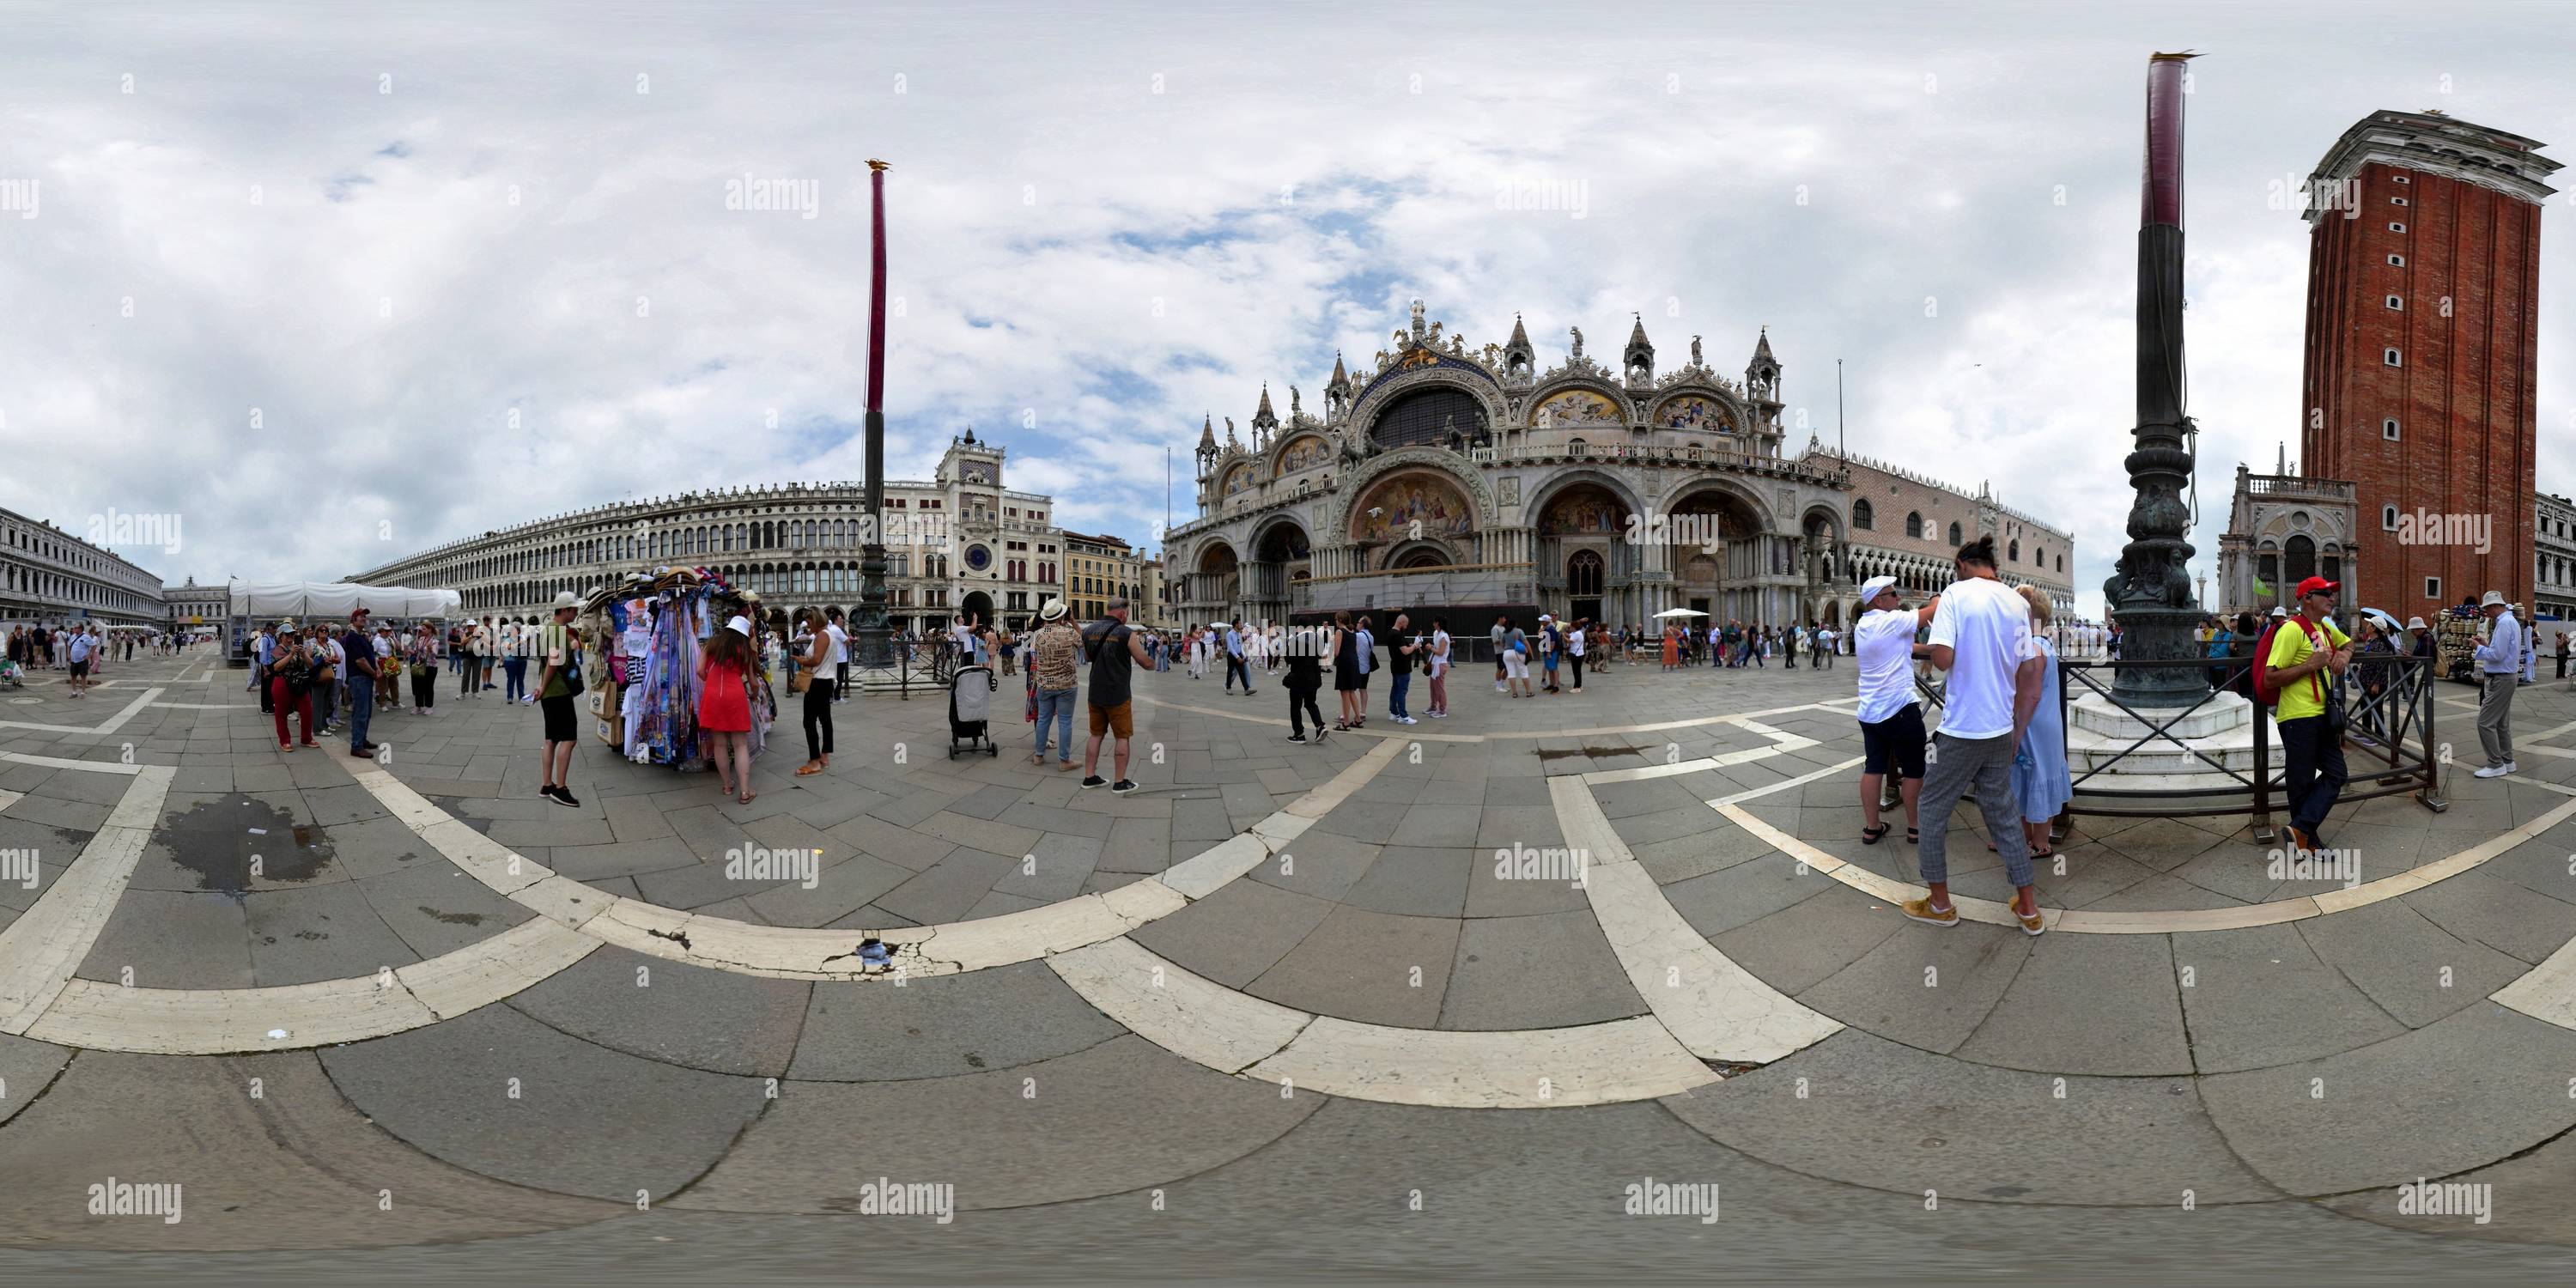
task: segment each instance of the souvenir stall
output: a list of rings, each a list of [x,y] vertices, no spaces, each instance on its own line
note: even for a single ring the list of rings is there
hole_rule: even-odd
[[[594,593],[577,625],[585,646],[587,683],[597,736],[632,761],[695,770],[709,766],[696,723],[700,685],[698,669],[705,642],[737,613],[758,619],[758,597],[737,592],[720,576],[703,569],[670,569],[633,574],[622,584]],[[764,749],[767,729],[775,717],[775,696],[766,673],[754,676],[750,742],[754,757]]]

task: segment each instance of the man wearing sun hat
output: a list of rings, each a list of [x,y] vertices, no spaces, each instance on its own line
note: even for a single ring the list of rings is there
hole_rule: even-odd
[[[2513,612],[2513,607],[2498,591],[2488,590],[2477,605],[2488,625],[2480,635],[2473,656],[2482,688],[2477,728],[2487,763],[2473,773],[2477,778],[2495,778],[2516,772],[2510,727],[2511,707],[2523,669],[2526,629]]]
[[[1860,588],[1860,599],[1866,610],[1854,629],[1859,699],[1856,715],[1864,737],[1865,759],[1861,783],[1864,844],[1876,844],[1890,829],[1879,819],[1885,775],[1892,769],[1899,775],[1899,791],[1908,820],[1908,841],[1918,840],[1918,798],[1925,772],[1927,736],[1919,704],[1915,701],[1913,660],[1925,650],[1915,642],[1917,633],[1935,614],[1938,596],[1917,610],[1902,610],[1894,576],[1868,578]]]

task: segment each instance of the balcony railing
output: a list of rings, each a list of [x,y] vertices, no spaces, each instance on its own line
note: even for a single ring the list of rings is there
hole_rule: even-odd
[[[2351,502],[2355,495],[2355,484],[2350,481],[2331,480],[2282,475],[2248,475],[2248,492],[2252,495],[2291,498],[2311,498],[2324,501]]]

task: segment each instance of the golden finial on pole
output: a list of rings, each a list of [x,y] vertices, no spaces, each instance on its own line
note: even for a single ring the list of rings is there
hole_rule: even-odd
[[[890,168],[890,164],[877,159],[871,158],[866,163],[872,171],[883,171]]]

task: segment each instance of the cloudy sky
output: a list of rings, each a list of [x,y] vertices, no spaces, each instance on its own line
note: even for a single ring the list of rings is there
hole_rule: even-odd
[[[966,424],[1009,447],[1012,484],[1057,495],[1059,520],[1153,545],[1165,511],[1165,449],[1180,463],[1172,507],[1188,518],[1188,452],[1204,412],[1248,422],[1263,379],[1318,406],[1335,349],[1371,354],[1416,295],[1473,345],[1502,340],[1518,311],[1551,366],[1572,324],[1613,353],[1638,311],[1668,367],[1702,334],[1711,366],[1737,372],[1767,323],[1793,416],[1833,438],[1835,359],[1846,362],[1850,448],[2000,496],[2078,533],[2077,592],[2091,614],[2123,533],[2142,85],[2150,50],[2197,48],[2188,152],[2191,406],[2203,427],[2201,561],[2211,566],[2233,466],[2295,438],[2307,235],[2291,189],[2346,127],[2374,108],[2436,108],[2576,151],[2576,95],[2564,73],[2576,12],[2554,6],[2319,5],[974,5],[226,5],[12,8],[1,54],[0,302],[0,505],[82,532],[95,514],[178,514],[182,547],[119,550],[166,577],[335,578],[441,541],[583,505],[696,487],[861,476],[869,156],[890,160],[889,474],[920,478]],[[2563,363],[2541,368],[2542,488],[2568,491],[2576,390]],[[2545,238],[2543,352],[2569,334],[2576,238],[2553,211]],[[1507,187],[1551,183],[1580,196],[1568,209],[1501,209]],[[789,209],[727,209],[746,180]]]

